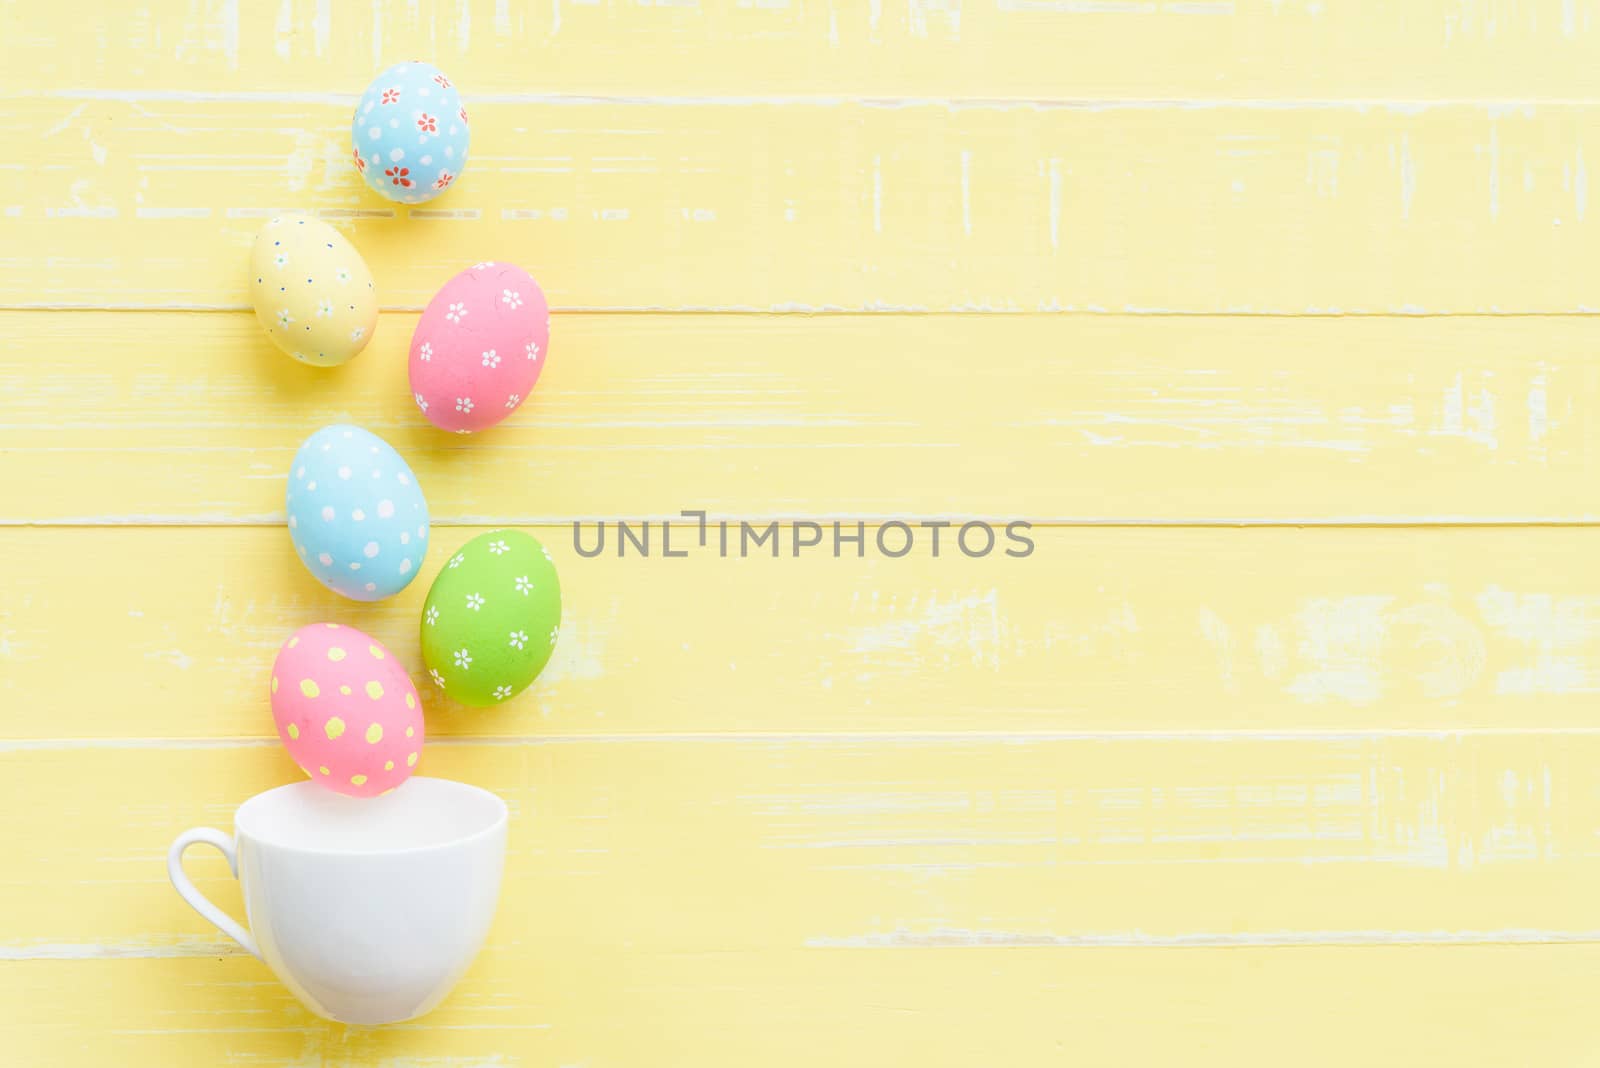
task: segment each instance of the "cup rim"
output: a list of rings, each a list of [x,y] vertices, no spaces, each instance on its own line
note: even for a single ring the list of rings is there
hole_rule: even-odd
[[[310,780],[290,783],[256,794],[239,805],[234,817],[235,835],[280,851],[319,856],[358,857],[388,857],[418,854],[457,848],[497,833],[507,826],[509,814],[507,803],[499,795],[473,784],[438,777],[414,775],[407,782],[420,781],[445,784],[454,789],[478,794],[492,801],[496,808],[495,818],[483,827],[464,835],[444,841],[424,845],[369,849],[330,849],[284,841],[280,838],[256,832],[246,827],[245,818],[252,806],[278,794],[308,789],[321,790],[326,789]]]

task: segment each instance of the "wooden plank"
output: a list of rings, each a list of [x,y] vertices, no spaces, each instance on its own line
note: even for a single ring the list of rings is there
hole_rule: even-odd
[[[984,3],[839,4],[761,3],[638,4],[614,0],[542,0],[496,4],[378,0],[361,6],[298,0],[266,5],[217,0],[202,4],[133,5],[97,0],[74,7],[71,19],[39,4],[11,6],[0,18],[16,61],[5,73],[5,84],[21,88],[126,88],[302,91],[307,85],[357,90],[381,65],[412,56],[433,58],[475,94],[554,92],[610,94],[837,93],[1036,97],[1591,96],[1600,90],[1594,58],[1600,45],[1600,18],[1589,0],[1522,0],[1515,4],[1445,0],[1344,0],[1336,5],[1302,0],[1031,0]]]
[[[1600,159],[1596,104],[952,104],[803,100],[757,103],[583,100],[475,104],[473,163],[456,192],[424,209],[396,210],[364,189],[348,160],[348,97],[212,98],[115,96],[9,98],[0,131],[21,149],[0,202],[0,305],[243,306],[245,248],[267,212],[291,207],[341,217],[372,266],[386,307],[419,307],[454,270],[480,259],[516,260],[544,281],[555,307],[613,309],[1139,311],[1295,314],[1588,312],[1596,306],[1587,280],[1600,268],[1600,218],[1589,217],[1589,160]]]
[[[667,1063],[876,1066],[1068,1063],[1135,1067],[1179,1063],[1413,1066],[1581,1065],[1592,1059],[1592,988],[1600,973],[1600,950],[1596,946],[1143,951],[1039,949],[653,953],[614,945],[550,941],[490,946],[445,1005],[414,1025],[347,1029],[312,1018],[251,958],[0,963],[0,1023],[16,1062],[76,1068],[164,1068],[176,1064],[314,1064],[337,1068],[480,1068],[516,1064],[622,1064]]]
[[[10,740],[272,737],[265,697],[269,670],[279,644],[302,624],[333,619],[369,630],[412,667],[436,734],[493,737],[819,731],[1296,731],[1589,729],[1600,675],[1600,574],[1589,529],[1035,529],[1032,557],[970,559],[944,545],[936,560],[927,541],[905,559],[817,554],[721,558],[713,543],[683,559],[575,555],[569,528],[532,528],[548,543],[562,575],[566,616],[552,663],[532,690],[490,714],[448,704],[425,679],[417,647],[420,607],[433,577],[472,529],[439,529],[417,583],[385,603],[359,606],[323,589],[299,564],[282,529],[19,529],[0,532],[9,577],[0,590],[0,698],[17,711],[4,722]]]
[[[419,769],[500,792],[513,812],[497,947],[604,946],[687,953],[954,946],[1137,947],[1600,941],[1592,905],[1600,884],[1600,795],[1592,788],[1600,737],[1588,733],[1434,737],[1105,737],[1062,740],[949,736],[570,741],[560,744],[429,744]],[[167,882],[164,853],[178,831],[197,824],[230,827],[233,807],[256,792],[300,777],[280,746],[153,746],[10,751],[0,756],[0,796],[16,817],[0,826],[8,866],[0,890],[0,943],[8,956],[62,955],[61,945],[99,945],[101,954],[212,954],[227,941],[183,904]],[[237,916],[240,898],[219,855],[194,858],[194,878]]]
[[[465,442],[432,430],[411,404],[404,363],[415,314],[386,314],[370,350],[333,374],[297,365],[273,350],[251,314],[0,312],[0,520],[12,522],[282,521],[282,478],[301,439],[318,425],[349,420],[377,431],[410,458],[439,522],[531,521],[593,516],[669,516],[690,508],[743,517],[955,516],[996,518],[1194,521],[1594,520],[1600,513],[1587,494],[1600,454],[1600,321],[1593,318],[1292,319],[1046,316],[986,317],[561,316],[551,362],[532,401],[505,426]]]

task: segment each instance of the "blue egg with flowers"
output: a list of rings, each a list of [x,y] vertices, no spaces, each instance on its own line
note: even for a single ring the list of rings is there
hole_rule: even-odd
[[[452,187],[466,166],[470,138],[468,119],[457,89],[444,73],[430,64],[413,61],[390,66],[373,80],[357,103],[352,122],[353,160],[369,187],[390,200],[405,204],[425,203]]]

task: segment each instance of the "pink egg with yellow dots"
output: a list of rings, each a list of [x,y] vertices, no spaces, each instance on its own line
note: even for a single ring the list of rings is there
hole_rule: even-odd
[[[270,682],[272,711],[279,735],[294,760],[311,779],[339,793],[357,797],[375,797],[403,783],[416,769],[425,735],[421,702],[404,666],[383,644],[353,627],[321,622],[301,628],[283,644],[274,663]]]

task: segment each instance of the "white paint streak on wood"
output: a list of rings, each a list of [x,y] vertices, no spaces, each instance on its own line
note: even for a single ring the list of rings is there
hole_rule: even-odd
[[[143,219],[171,219],[175,218],[194,219],[203,219],[211,217],[211,209],[203,207],[185,208],[140,207],[136,208],[136,217]]]
[[[375,71],[382,68],[384,57],[383,29],[387,17],[384,7],[385,0],[372,0],[372,15],[370,25],[370,35],[372,42],[372,52],[371,61]]]
[[[1166,13],[1219,16],[1233,15],[1235,11],[1233,0],[1168,0],[1163,9]]]
[[[1501,668],[1496,675],[1496,693],[1507,695],[1572,694],[1600,692],[1600,673],[1588,652],[1600,637],[1600,597],[1543,592],[1513,592],[1493,585],[1478,595],[1475,601],[1487,625],[1528,647],[1533,662]]]
[[[1155,0],[999,0],[998,9],[1004,12],[1022,13],[1027,12],[1044,12],[1062,14],[1151,14],[1157,10]]]
[[[1549,373],[1542,370],[1533,376],[1529,386],[1527,397],[1528,419],[1528,436],[1535,455],[1541,459],[1547,457],[1547,450],[1543,443],[1551,429],[1548,401]]]
[[[242,0],[224,0],[221,11],[222,41],[223,54],[228,67],[233,70],[238,70],[239,20],[239,4]]]
[[[1458,373],[1443,393],[1440,420],[1430,431],[1433,435],[1462,438],[1495,449],[1498,445],[1494,396],[1487,382],[1469,387],[1464,373]]]
[[[1416,189],[1416,166],[1412,150],[1411,138],[1409,134],[1401,134],[1399,149],[1399,165],[1401,189],[1401,214],[1403,220],[1410,220]]]
[[[1302,605],[1294,619],[1297,653],[1310,664],[1289,683],[1286,690],[1303,701],[1318,702],[1332,699],[1359,704],[1368,704],[1381,698],[1382,678],[1379,654],[1385,635],[1384,612],[1394,598],[1378,594],[1315,598]]]
[[[330,40],[331,26],[331,8],[332,0],[317,0],[312,20],[314,54],[319,57],[326,56]]]
[[[281,0],[275,26],[275,36],[274,52],[281,60],[289,60],[291,53],[291,43],[294,27],[293,0]]]
[[[913,597],[903,606],[897,602],[889,606],[890,621],[852,629],[847,632],[850,654],[860,656],[878,656],[884,665],[883,654],[896,653],[912,654],[914,660],[923,661],[930,656],[929,643],[947,657],[960,655],[962,659],[996,669],[1000,668],[1002,629],[998,590],[991,589],[986,592],[943,598],[936,594]],[[955,536],[953,531],[946,531],[945,551],[959,551],[948,542]],[[863,597],[876,602],[877,593],[856,596],[855,603],[859,604]]]

